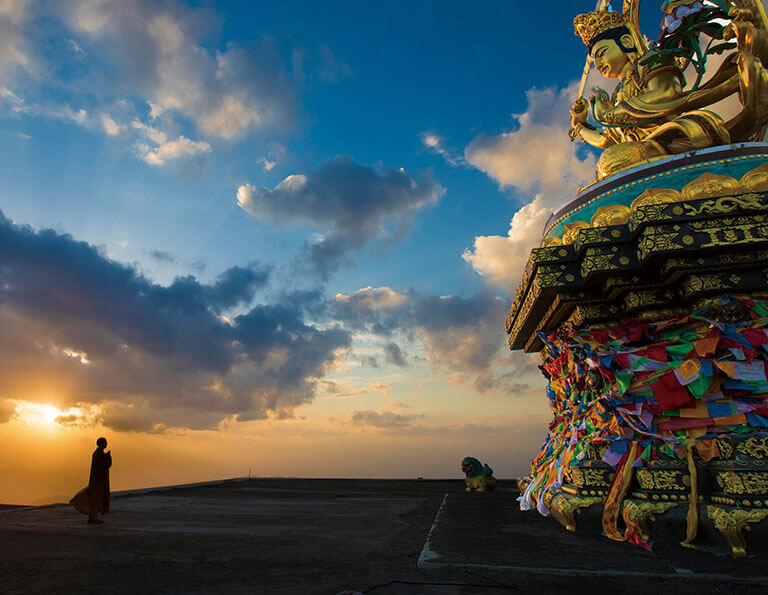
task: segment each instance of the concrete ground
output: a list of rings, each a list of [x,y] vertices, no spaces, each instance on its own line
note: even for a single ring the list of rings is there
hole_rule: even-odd
[[[381,595],[395,593],[498,593],[539,589],[543,594],[617,590],[628,593],[691,593],[764,593],[768,587],[768,565],[761,559],[738,560],[674,546],[647,552],[637,547],[611,542],[597,535],[572,535],[551,520],[517,510],[513,485],[502,480],[496,493],[466,494],[460,481],[256,479],[127,495],[115,498],[103,525],[91,526],[70,506],[0,509],[0,593],[46,592],[171,593],[241,592],[256,593],[308,593],[373,592]]]

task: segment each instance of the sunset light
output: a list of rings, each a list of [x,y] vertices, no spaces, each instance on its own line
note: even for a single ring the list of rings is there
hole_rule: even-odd
[[[100,435],[115,449],[114,489],[240,475],[449,477],[461,472],[457,462],[469,454],[491,463],[500,477],[523,473],[540,439],[548,408],[537,354],[508,352],[504,322],[530,247],[537,243],[544,217],[573,184],[587,184],[594,172],[594,156],[568,140],[566,112],[583,59],[567,18],[550,37],[572,41],[563,56],[547,51],[521,65],[520,80],[498,70],[521,47],[541,47],[541,34],[524,27],[509,35],[510,24],[538,17],[534,4],[322,3],[303,1],[260,3],[114,0],[55,3],[0,0],[0,59],[0,458],[6,461],[0,504],[58,501],[81,482],[81,466]]]
[[[11,401],[15,406],[15,413],[12,418],[12,421],[29,426],[47,428],[49,429],[57,427],[62,428],[72,425],[77,420],[82,420],[85,412],[80,407],[72,407],[62,410],[54,406],[49,404],[25,401]]]

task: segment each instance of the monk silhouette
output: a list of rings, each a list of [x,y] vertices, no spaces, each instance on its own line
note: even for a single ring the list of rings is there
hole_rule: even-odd
[[[101,437],[96,440],[97,449],[93,452],[88,487],[89,516],[87,524],[100,524],[104,521],[98,518],[98,513],[107,514],[110,509],[110,500],[109,469],[112,464],[111,451],[105,451],[107,444],[106,438]]]

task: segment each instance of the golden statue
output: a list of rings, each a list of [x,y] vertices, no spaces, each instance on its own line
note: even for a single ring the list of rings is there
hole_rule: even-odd
[[[639,0],[625,0],[622,13],[605,9],[606,2],[599,2],[595,11],[577,16],[574,21],[575,29],[589,50],[579,98],[572,106],[570,136],[604,150],[597,163],[598,181],[639,164],[667,156],[719,145],[762,140],[768,120],[768,20],[759,0],[666,0],[662,7],[665,13],[658,42],[650,42],[640,34],[638,23]],[[605,78],[619,79],[612,96],[596,87],[590,101],[594,124],[589,122],[590,108],[582,96],[591,61]],[[728,121],[715,112],[703,109],[736,94],[742,110]],[[729,52],[716,72],[702,84],[708,57]],[[695,82],[687,86],[684,72],[690,64],[697,75]]]

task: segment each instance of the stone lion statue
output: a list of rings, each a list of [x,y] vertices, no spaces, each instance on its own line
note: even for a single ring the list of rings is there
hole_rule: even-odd
[[[493,469],[486,464],[483,464],[477,459],[473,457],[465,457],[461,463],[461,469],[465,474],[466,491],[470,492],[474,490],[481,492],[488,491],[492,491],[496,486],[496,480],[493,476]]]

